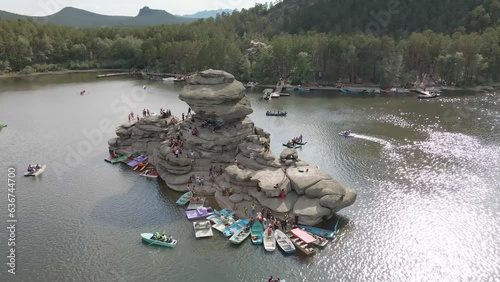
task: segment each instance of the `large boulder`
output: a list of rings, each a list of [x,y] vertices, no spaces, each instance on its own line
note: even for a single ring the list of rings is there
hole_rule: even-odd
[[[258,183],[258,185],[262,192],[268,197],[279,197],[282,188],[285,192],[285,194],[291,191],[290,181],[289,180],[281,169],[273,170],[268,169],[264,170],[258,171],[252,176],[251,180]]]
[[[305,192],[305,190],[322,180],[328,180],[332,178],[329,175],[321,171],[315,167],[309,166],[310,167],[291,168],[287,170],[287,175],[290,180],[292,187],[299,195],[303,195]]]
[[[332,179],[328,179],[330,180],[321,180],[317,183],[306,189],[305,192],[306,195],[311,198],[320,198],[326,195],[338,195],[342,198],[345,193],[345,188],[338,182]]]
[[[322,221],[323,217],[328,217],[332,215],[332,211],[328,208],[321,206],[320,199],[315,198],[313,199],[303,196],[296,201],[293,209],[293,213],[297,216],[299,216],[299,224],[309,225],[313,225],[317,224]]]
[[[288,213],[293,210],[293,208],[295,204],[299,197],[298,196],[298,195],[293,191],[286,195],[284,201],[280,198],[273,197],[271,198],[267,197],[262,194],[257,198],[259,202],[261,205],[269,208],[274,212],[276,212],[282,214]]]
[[[219,118],[225,121],[241,119],[245,117],[253,112],[248,98],[245,93],[245,88],[241,82],[234,80],[234,77],[226,72],[214,70],[207,70],[194,75],[188,79],[188,83],[180,93],[179,98],[187,103],[200,118]]]

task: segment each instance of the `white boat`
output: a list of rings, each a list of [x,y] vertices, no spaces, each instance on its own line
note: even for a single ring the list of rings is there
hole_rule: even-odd
[[[44,172],[46,168],[46,165],[42,165],[39,169],[33,172],[27,172],[23,175],[26,176],[37,176]]]
[[[182,82],[186,81],[187,77],[185,76],[177,76],[179,77],[175,77],[173,81],[176,82]]]
[[[230,237],[229,241],[234,244],[240,244],[247,238],[248,238],[251,232],[250,228],[244,228],[234,233],[233,236]]]
[[[235,223],[235,219],[231,216],[229,217],[224,217],[224,222],[226,218],[228,218],[228,224],[226,225],[222,220],[221,216],[217,214],[215,214],[208,217],[206,218],[209,220],[213,223],[212,228],[217,230],[222,233],[227,227]]]
[[[175,78],[173,77],[166,77],[168,78],[163,78],[162,81],[165,82],[172,82],[173,83]]]
[[[276,92],[272,92],[270,96],[272,98],[279,98],[280,97],[280,93]]]
[[[203,221],[193,222],[193,225],[195,232],[196,239],[197,238],[213,237],[213,233],[210,221],[206,220],[208,221]]]
[[[189,204],[187,208],[187,210],[194,210],[200,207],[203,207],[206,200],[206,198],[204,197],[192,197],[190,200]]]
[[[296,249],[293,243],[288,236],[280,230],[278,228],[275,232],[276,241],[278,245],[283,251],[287,253],[291,253],[295,252]]]
[[[269,236],[269,234],[266,228],[263,233],[263,243],[265,250],[270,252],[275,250],[276,246],[275,235],[273,230]]]
[[[244,86],[247,88],[253,88],[259,84],[256,82],[249,82]]]
[[[286,96],[290,96],[290,94],[289,93],[281,92],[280,95],[281,97]]]

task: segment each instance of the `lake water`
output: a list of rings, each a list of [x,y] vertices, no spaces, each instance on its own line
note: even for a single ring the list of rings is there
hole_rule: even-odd
[[[1,217],[0,230],[2,262],[0,281],[260,281],[272,275],[289,281],[492,281],[500,279],[499,206],[500,170],[500,96],[496,94],[466,93],[458,94],[448,93],[437,99],[420,101],[414,96],[343,94],[323,92],[292,93],[290,97],[263,101],[259,90],[248,91],[254,111],[251,117],[256,125],[271,133],[271,149],[276,156],[283,150],[282,143],[302,133],[308,144],[298,151],[300,158],[319,167],[347,186],[355,188],[358,193],[357,201],[322,226],[330,229],[340,219],[338,237],[315,256],[285,255],[279,250],[269,253],[247,241],[236,247],[215,230],[212,238],[196,240],[191,223],[185,217],[184,208],[178,208],[175,203],[180,194],[170,190],[160,181],[143,178],[123,164],[112,165],[102,161],[108,155],[107,140],[115,136],[114,128],[126,120],[129,111],[141,112],[144,107],[156,112],[161,108],[170,109],[178,117],[188,106],[177,98],[182,86],[128,79],[95,80],[95,73],[0,80],[0,121],[9,125],[0,131],[0,195]],[[7,169],[16,168],[16,275],[8,274],[6,265],[8,252]],[[180,241],[174,249],[151,246],[141,241],[140,232],[164,231]],[[41,176],[34,178],[21,177],[29,163],[47,164],[48,168]],[[265,117],[266,110],[287,110],[288,117]],[[340,138],[337,133],[348,128],[360,135],[356,138]]]

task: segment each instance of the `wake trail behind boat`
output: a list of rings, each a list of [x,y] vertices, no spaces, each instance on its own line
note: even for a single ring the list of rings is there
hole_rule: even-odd
[[[369,136],[368,136],[360,134],[357,134],[353,137],[356,138],[364,139],[366,140],[378,143],[385,146],[386,147],[390,147],[393,145],[388,141],[380,138]]]

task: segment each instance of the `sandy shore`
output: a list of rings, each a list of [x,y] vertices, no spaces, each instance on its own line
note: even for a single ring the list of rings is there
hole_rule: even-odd
[[[73,70],[57,71],[43,72],[39,72],[28,74],[14,73],[10,74],[6,74],[0,75],[0,79],[5,78],[11,78],[28,77],[32,76],[51,75],[59,75],[77,73],[88,73],[109,72],[128,72],[131,70],[125,69],[90,69],[88,70]]]

